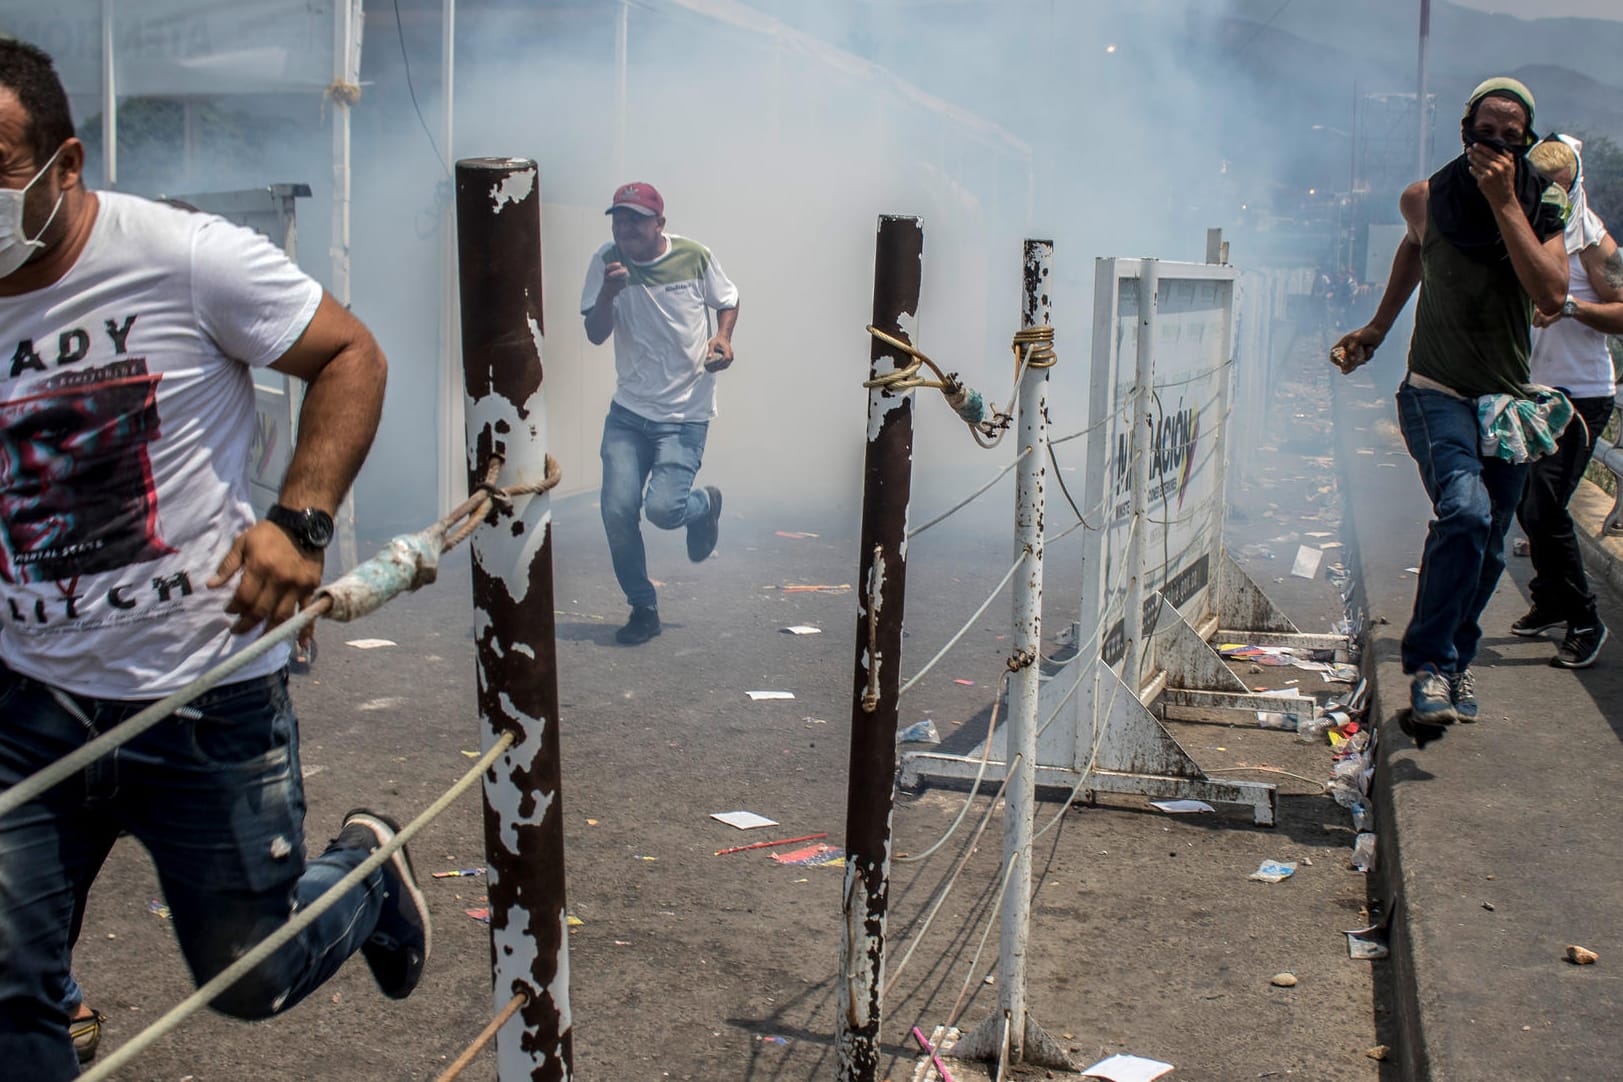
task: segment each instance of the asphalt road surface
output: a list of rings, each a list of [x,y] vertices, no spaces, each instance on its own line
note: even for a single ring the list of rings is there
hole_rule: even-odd
[[[569,938],[576,1077],[587,1081],[832,1079],[842,867],[782,865],[761,851],[714,856],[715,850],[752,841],[825,832],[842,844],[856,601],[851,589],[792,593],[785,584],[840,586],[856,578],[857,526],[851,507],[791,508],[729,492],[718,554],[700,566],[686,562],[679,533],[650,538],[651,573],[662,582],[663,635],[641,648],[618,647],[611,636],[624,617],[591,496],[560,502],[554,520],[569,909],[580,922]],[[1330,748],[1232,719],[1171,724],[1182,744],[1214,774],[1279,783],[1279,825],[1259,829],[1242,808],[1175,818],[1148,808],[1143,797],[1102,797],[1099,806],[1040,804],[1037,824],[1056,823],[1037,843],[1028,1000],[1033,1015],[1083,1066],[1118,1050],[1174,1063],[1173,1078],[1234,1082],[1268,1077],[1367,1082],[1396,1075],[1365,1053],[1388,1040],[1384,963],[1350,960],[1342,930],[1365,924],[1366,878],[1348,867],[1354,835],[1348,814],[1321,792],[1331,768]],[[359,804],[411,818],[464,772],[477,745],[469,578],[465,555],[451,558],[438,583],[353,626],[323,625],[316,671],[296,680],[313,849]],[[384,1000],[359,959],[285,1017],[252,1025],[201,1013],[149,1050],[125,1077],[157,1080],[434,1079],[491,1017],[488,928],[465,912],[483,905],[482,878],[424,879],[434,918],[434,952],[421,988],[406,1002]],[[976,797],[965,827],[930,860],[893,867],[883,1078],[914,1079],[911,1026],[974,1025],[996,1010],[996,929],[972,967],[997,891],[1002,819],[997,815],[905,969],[896,967],[986,807],[991,793]],[[1234,493],[1229,545],[1307,631],[1329,631],[1342,610],[1324,569],[1311,581],[1289,575],[1297,545],[1337,529],[1339,505],[1324,441],[1327,369],[1306,346],[1278,390],[1279,427]],[[95,887],[75,966],[92,1004],[109,1015],[104,1049],[127,1040],[192,990],[143,850],[121,841]],[[910,548],[905,671],[911,672],[957,629],[1009,567],[1009,482]],[[1009,635],[1007,603],[995,603],[943,665],[903,700],[903,724],[931,718],[952,747],[984,729]],[[472,794],[421,834],[413,853],[421,873],[482,865],[479,798]],[[969,793],[936,787],[900,796],[893,824],[899,852],[919,852],[945,831]],[[1046,627],[1051,637],[1076,615],[1080,586],[1078,534],[1048,550]],[[1328,689],[1306,671],[1240,669],[1248,683]],[[735,808],[758,812],[780,825],[742,833],[709,817]],[[1263,859],[1299,862],[1295,876],[1275,884],[1247,880]],[[487,1051],[463,1077],[493,1079],[495,1058]],[[756,689],[792,690],[793,701],[750,701]],[[396,644],[366,651],[345,643],[365,636]],[[781,633],[794,623],[822,628],[818,636]],[[1296,975],[1294,988],[1269,983],[1281,971]],[[1008,459],[994,451],[984,477]],[[966,1065],[954,1077],[990,1077]]]

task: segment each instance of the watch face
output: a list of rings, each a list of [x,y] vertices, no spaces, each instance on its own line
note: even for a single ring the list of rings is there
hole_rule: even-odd
[[[309,509],[303,513],[303,531],[309,546],[315,548],[325,548],[333,538],[334,526],[332,518],[324,512],[316,509]]]

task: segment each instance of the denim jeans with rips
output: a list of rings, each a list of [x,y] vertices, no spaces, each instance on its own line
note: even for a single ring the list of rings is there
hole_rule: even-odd
[[[657,593],[648,575],[640,518],[645,509],[649,523],[661,529],[675,530],[703,517],[709,512],[709,497],[692,485],[701,464],[708,431],[708,422],[655,422],[612,402],[605,423],[601,447],[603,469],[600,508],[616,577],[629,605],[640,608],[657,608]]]
[[[121,831],[131,833],[151,854],[185,960],[199,985],[218,973],[367,858],[365,849],[333,848],[307,864],[303,836],[305,805],[299,761],[297,726],[282,672],[216,688],[83,771],[0,819],[0,1064],[27,1064],[26,1078],[38,1082],[75,1078],[80,1070],[68,1035],[71,955],[91,884]],[[211,1006],[237,1018],[263,1018],[292,1006],[324,982],[374,932],[384,883],[376,872],[304,931],[214,1000]],[[64,695],[0,665],[0,792],[137,713],[148,704]]]
[[[1432,504],[1434,517],[1428,526],[1412,616],[1401,643],[1402,670],[1410,674],[1429,663],[1445,674],[1461,673],[1473,661],[1482,632],[1478,621],[1505,567],[1504,542],[1524,485],[1527,467],[1479,454],[1479,428],[1475,400],[1403,384],[1396,395],[1399,426]]]

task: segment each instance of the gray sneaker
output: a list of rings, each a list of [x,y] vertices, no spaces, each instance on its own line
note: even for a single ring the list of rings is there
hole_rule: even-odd
[[[1474,675],[1469,668],[1459,673],[1446,676],[1451,698],[1457,720],[1463,723],[1472,723],[1478,719],[1479,709],[1476,693]]]
[[[1427,725],[1444,725],[1452,723],[1458,719],[1449,682],[1434,666],[1428,663],[1420,667],[1413,675],[1410,695],[1412,720]]]

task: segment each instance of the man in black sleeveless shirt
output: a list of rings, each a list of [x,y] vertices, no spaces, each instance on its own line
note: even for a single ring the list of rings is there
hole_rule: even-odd
[[[1346,374],[1368,361],[1419,284],[1421,288],[1406,376],[1396,395],[1400,426],[1432,503],[1434,517],[1427,532],[1413,612],[1402,642],[1402,668],[1411,675],[1412,720],[1430,725],[1476,720],[1478,709],[1470,666],[1482,633],[1477,622],[1504,568],[1504,539],[1522,491],[1527,467],[1480,454],[1477,398],[1504,393],[1524,398],[1528,382],[1532,309],[1559,310],[1569,281],[1563,239],[1565,197],[1542,180],[1523,157],[1533,141],[1533,96],[1515,79],[1495,78],[1475,88],[1461,121],[1463,153],[1428,179],[1409,185],[1399,202],[1408,229],[1394,257],[1386,291],[1371,323],[1344,336],[1332,351],[1332,361]]]

